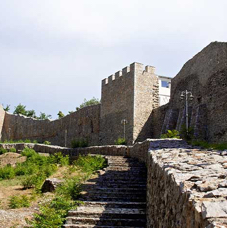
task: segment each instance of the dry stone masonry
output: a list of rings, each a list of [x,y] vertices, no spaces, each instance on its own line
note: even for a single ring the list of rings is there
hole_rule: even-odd
[[[183,124],[185,126],[185,107],[184,102],[180,100],[180,96],[181,92],[187,90],[192,92],[194,99],[189,102],[189,125],[194,128],[194,136],[199,139],[203,139],[214,142],[222,142],[227,141],[227,93],[227,42],[213,42],[187,62],[185,64],[181,70],[171,81],[171,98],[167,110],[159,109],[159,108],[154,111],[153,120],[153,137],[157,138],[168,129],[175,129],[180,130]],[[160,123],[164,123],[162,129],[158,128]]]
[[[155,140],[150,145],[148,159],[147,199],[148,227],[159,227],[178,228],[189,227],[194,228],[205,227],[209,228],[216,227],[227,227],[227,183],[227,152],[202,150],[198,148],[193,148],[180,140]]]

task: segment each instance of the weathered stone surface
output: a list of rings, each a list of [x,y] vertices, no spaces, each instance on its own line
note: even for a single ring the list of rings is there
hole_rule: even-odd
[[[154,67],[149,66],[144,69],[143,63],[133,63],[128,67],[124,68],[121,75],[119,77],[119,72],[102,81],[102,102],[100,120],[100,134],[101,144],[113,144],[119,137],[124,138],[124,127],[121,123],[122,119],[127,119],[126,130],[126,139],[130,144],[136,141],[142,141],[151,136],[149,116],[154,108],[158,107],[159,103],[159,95],[158,78],[154,71]]]
[[[204,219],[207,218],[227,218],[227,201],[212,202],[206,202],[206,201],[202,203],[202,215]]]
[[[215,142],[220,142],[227,141],[227,102],[226,104],[227,96],[227,42],[213,42],[187,62],[184,65],[179,73],[172,79],[171,86],[171,96],[168,109],[165,114],[165,118],[160,120],[159,116],[154,115],[154,124],[157,121],[162,121],[164,130],[171,129],[175,129],[180,130],[183,125],[185,125],[185,102],[179,99],[182,91],[188,90],[193,93],[194,99],[189,102],[189,120],[190,126],[194,128],[194,137],[200,139],[204,139]],[[171,115],[174,110],[179,116]],[[156,137],[157,134],[154,127],[154,134]],[[155,110],[156,113],[160,112]]]
[[[42,187],[41,190],[43,193],[48,192],[52,192],[56,190],[56,188],[64,182],[64,180],[62,180],[55,178],[49,178],[44,181],[46,182],[44,182]]]
[[[20,115],[15,115],[7,113],[5,115],[3,127],[2,132],[2,138],[0,138],[2,141],[10,139],[15,140],[26,140],[24,139],[37,140],[40,142],[46,141],[50,141],[51,144],[63,146],[65,145],[65,136],[67,137],[66,144],[70,148],[72,140],[77,139],[87,139],[90,146],[91,145],[99,145],[100,117],[100,105],[94,105],[83,108],[64,117],[63,118],[51,121],[49,120],[38,120]],[[1,119],[4,117],[0,109],[0,130],[1,128]],[[65,132],[67,129],[67,133]]]

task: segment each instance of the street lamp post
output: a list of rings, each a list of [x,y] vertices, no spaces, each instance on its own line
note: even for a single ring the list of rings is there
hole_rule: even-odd
[[[180,97],[180,98],[182,101],[185,97],[185,105],[186,121],[186,130],[188,136],[189,123],[188,116],[189,118],[188,111],[188,102],[193,100],[194,97],[190,91],[186,90],[184,91],[182,91]]]
[[[67,144],[67,130],[65,130],[65,148]]]
[[[7,129],[9,130],[9,141],[11,138],[11,128]]]
[[[126,137],[126,124],[128,123],[126,119],[122,119],[121,121],[121,125],[122,123],[124,127],[124,141]]]

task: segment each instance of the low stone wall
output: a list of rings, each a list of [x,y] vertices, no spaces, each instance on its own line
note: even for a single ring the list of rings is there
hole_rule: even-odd
[[[137,158],[146,163],[148,172],[147,179],[147,227],[164,228],[220,228],[227,227],[227,171],[227,151],[209,151],[187,145],[184,141],[176,139],[169,140],[167,139],[149,139],[141,143],[137,143],[133,146],[101,146],[73,149],[55,146],[50,146],[38,144],[0,144],[0,147],[8,148],[15,147],[18,151],[22,150],[25,146],[32,148],[39,152],[49,153],[62,152],[69,155],[73,158],[81,154],[97,154],[117,156],[124,156],[125,155]]]
[[[227,166],[227,161],[226,152],[214,151],[209,151],[193,148],[180,140],[153,140],[150,145],[147,163],[148,172],[147,187],[147,227],[157,227],[180,228],[184,227],[191,228],[196,228],[205,227],[209,228],[216,227],[227,227],[227,203],[226,199],[227,195],[227,174],[226,170]]]
[[[113,156],[126,156],[129,152],[129,147],[125,146],[118,146],[114,145],[106,146],[96,146],[84,148],[72,148],[62,147],[58,146],[41,144],[25,143],[13,143],[11,144],[0,144],[0,148],[8,149],[9,150],[10,148],[14,148],[18,151],[16,152],[21,152],[25,147],[33,149],[38,152],[41,153],[46,153],[53,154],[58,152],[62,152],[64,155],[68,155],[73,158],[79,156],[79,154],[83,155],[90,154],[97,154]]]
[[[100,118],[100,105],[93,105],[81,109],[62,118],[55,120],[39,120],[31,118],[26,117],[21,115],[15,115],[7,113],[5,114],[4,123],[2,131],[2,136],[0,140],[26,140],[24,139],[36,140],[39,142],[50,141],[52,144],[62,146],[66,145],[70,148],[72,140],[77,139],[83,139],[88,140],[89,146],[99,145]],[[2,116],[0,111],[0,130],[1,128],[1,120]]]

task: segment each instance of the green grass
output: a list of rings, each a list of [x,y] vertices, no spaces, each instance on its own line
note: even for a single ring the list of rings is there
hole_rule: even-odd
[[[13,209],[24,207],[29,207],[30,205],[30,199],[25,195],[21,195],[23,196],[12,196],[9,201],[9,206],[12,210]]]
[[[220,143],[209,143],[206,141],[199,140],[195,140],[190,143],[190,144],[194,146],[199,146],[205,149],[223,150],[226,150],[227,148],[227,144],[226,142]]]
[[[42,183],[45,179],[46,178],[50,176],[55,172],[56,172],[58,166],[65,166],[69,164],[69,157],[67,156],[63,156],[60,152],[50,156],[43,156],[35,152],[33,149],[26,148],[22,151],[21,155],[27,157],[26,161],[22,163],[18,163],[14,168],[10,165],[0,168],[0,180],[11,179],[15,178],[17,176],[26,176],[22,182],[24,188],[28,188],[33,187],[37,189],[37,190],[41,188]]]
[[[32,227],[37,228],[60,228],[64,224],[68,211],[72,209],[77,207],[81,202],[77,201],[81,191],[81,185],[85,178],[80,178],[76,176],[76,177],[66,179],[64,183],[57,188],[55,197],[49,202],[43,204],[40,208],[40,212],[34,215],[34,220],[28,222]],[[93,156],[87,155],[89,156],[81,156],[74,162],[73,166],[79,168],[89,175],[85,175],[88,180],[89,176],[97,170],[106,167],[106,161],[103,157],[99,156]]]

